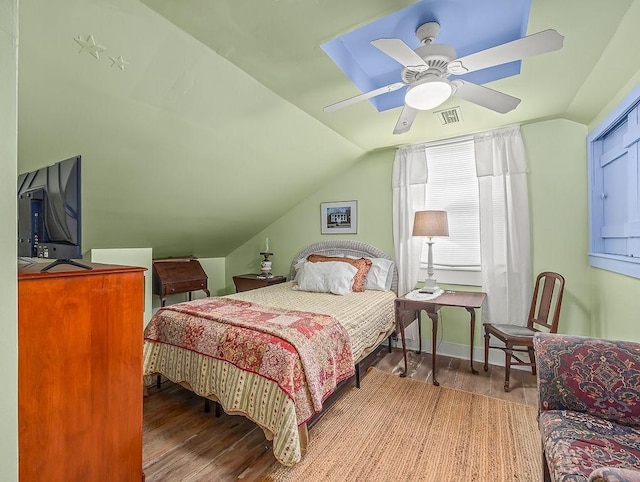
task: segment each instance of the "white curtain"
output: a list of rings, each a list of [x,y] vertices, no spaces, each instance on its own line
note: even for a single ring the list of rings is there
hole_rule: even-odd
[[[412,235],[414,212],[426,209],[426,188],[428,172],[425,146],[409,146],[398,149],[396,153],[393,168],[392,186],[393,190],[393,234],[395,249],[395,256],[398,273],[398,295],[402,296],[415,288],[418,280],[423,239]],[[418,340],[418,330],[417,323],[414,323],[404,331],[407,339]]]
[[[528,190],[527,183],[527,164],[525,151],[519,126],[476,135],[474,139],[480,198],[480,226],[483,290],[488,294],[483,310],[484,321],[525,325],[532,294]]]

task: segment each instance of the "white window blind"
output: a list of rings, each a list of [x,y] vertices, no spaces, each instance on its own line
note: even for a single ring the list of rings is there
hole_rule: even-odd
[[[466,139],[438,145],[425,146],[428,166],[427,197],[427,208],[431,210],[445,210],[448,216],[449,236],[434,238],[433,252],[434,268],[479,271],[481,266],[479,211],[479,192],[473,139]],[[426,242],[422,254],[422,262],[427,263],[427,249]]]

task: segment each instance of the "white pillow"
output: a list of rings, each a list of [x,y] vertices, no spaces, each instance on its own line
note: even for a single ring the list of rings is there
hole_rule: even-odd
[[[298,284],[292,289],[304,291],[331,293],[338,295],[344,295],[352,291],[353,279],[358,270],[353,266],[348,263],[342,262],[322,262],[320,263],[305,263],[299,271]]]
[[[308,264],[307,258],[306,256],[301,258],[296,261],[295,262],[293,266],[295,272],[294,279],[297,282],[300,276],[301,269],[307,262]],[[345,257],[345,255],[341,254],[337,254],[339,255],[330,255],[332,256]],[[348,257],[352,258],[357,259],[354,257],[350,256]]]
[[[394,262],[391,260],[383,258],[369,258],[372,262],[371,267],[366,277],[364,285],[365,290],[375,290],[386,291],[390,290],[393,279],[393,270]]]
[[[295,262],[294,267],[295,273],[294,277],[294,281],[298,281],[301,272],[304,265],[307,263],[306,258],[301,258]]]
[[[389,269],[386,284],[385,283],[386,290],[391,290],[394,278],[394,275],[396,271],[395,264],[392,260],[392,263]]]

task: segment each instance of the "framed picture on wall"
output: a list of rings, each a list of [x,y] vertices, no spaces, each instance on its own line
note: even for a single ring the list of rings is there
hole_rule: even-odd
[[[340,201],[338,202],[327,202],[321,203],[321,234],[357,234],[357,201]]]

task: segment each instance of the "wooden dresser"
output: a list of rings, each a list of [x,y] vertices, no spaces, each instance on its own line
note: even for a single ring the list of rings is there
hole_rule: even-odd
[[[153,261],[153,293],[158,295],[161,301],[161,305],[165,306],[167,296],[173,294],[188,293],[191,301],[191,291],[203,290],[210,297],[210,293],[207,287],[208,281],[207,275],[197,259],[193,257],[181,257],[179,258],[158,259]]]
[[[18,272],[18,390],[19,482],[43,481],[55,482],[84,481],[143,481],[142,462],[142,359],[144,292],[143,268],[91,264],[95,269],[87,270],[63,264],[47,272],[39,271],[44,264],[21,267]]]

